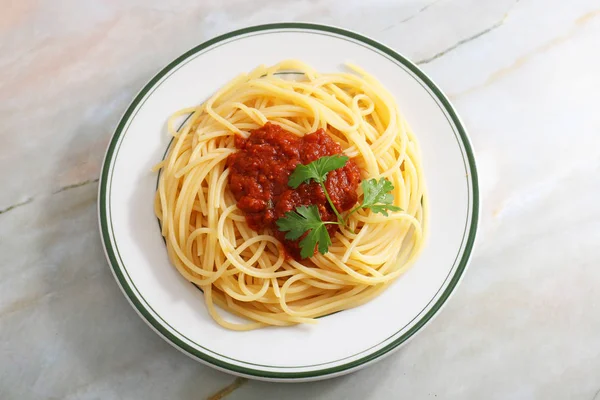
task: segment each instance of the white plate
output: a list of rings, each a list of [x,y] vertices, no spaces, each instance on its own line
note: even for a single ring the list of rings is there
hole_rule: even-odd
[[[475,237],[479,207],[477,177],[473,155],[465,130],[448,100],[431,80],[413,64],[397,53],[381,44],[355,33],[327,26],[297,23],[284,23],[252,27],[229,33],[211,40],[187,52],[158,73],[140,92],[122,118],[108,148],[101,176],[99,195],[100,227],[107,257],[117,280],[132,305],[152,328],[175,347],[194,358],[227,372],[260,379],[295,381],[330,378],[360,368],[388,354],[413,336],[438,312],[458,283],[466,267]],[[177,110],[201,103],[230,79],[261,64],[273,64],[288,58],[300,59],[324,73],[341,70],[343,62],[353,62],[375,76],[395,95],[401,110],[411,125],[421,145],[424,171],[430,199],[429,235],[425,248],[417,263],[380,296],[364,306],[321,318],[317,325],[262,329],[248,332],[234,332],[223,329],[212,320],[206,311],[201,292],[188,282],[171,266],[153,209],[153,200],[158,177],[149,170],[162,158],[169,143],[165,125],[168,116]]]

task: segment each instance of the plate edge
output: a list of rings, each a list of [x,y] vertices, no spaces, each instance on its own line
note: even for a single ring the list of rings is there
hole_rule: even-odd
[[[464,125],[446,95],[429,77],[407,58],[389,47],[371,38],[353,31],[329,25],[300,22],[284,22],[256,25],[232,31],[210,39],[187,51],[164,67],[148,81],[135,96],[117,124],[105,153],[100,175],[98,193],[98,207],[99,229],[105,255],[116,281],[131,305],[147,324],[170,344],[185,354],[205,364],[225,372],[253,379],[284,382],[295,382],[326,379],[355,371],[383,358],[391,354],[411,339],[439,313],[461,281],[469,264],[478,226],[480,210],[479,187],[477,169],[472,145]],[[128,119],[146,93],[150,89],[167,73],[174,67],[193,54],[214,44],[230,38],[258,31],[276,30],[277,29],[303,29],[329,32],[357,40],[385,53],[406,66],[429,87],[435,96],[442,104],[457,129],[467,157],[472,187],[473,204],[467,239],[458,267],[447,286],[434,304],[416,324],[400,337],[377,351],[348,363],[318,370],[298,372],[275,372],[238,366],[216,359],[209,355],[199,352],[205,357],[200,357],[195,354],[196,350],[184,343],[169,332],[162,332],[162,326],[144,307],[129,287],[124,287],[127,283],[119,268],[115,256],[108,251],[107,242],[110,238],[107,232],[106,217],[102,212],[106,202],[106,186],[112,154],[118,141],[117,133],[121,132]]]

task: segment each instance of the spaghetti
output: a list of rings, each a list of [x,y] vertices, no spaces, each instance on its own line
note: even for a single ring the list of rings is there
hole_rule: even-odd
[[[166,157],[156,168],[161,170],[155,201],[155,211],[160,221],[170,260],[182,275],[201,289],[209,314],[223,327],[235,330],[249,330],[271,325],[282,326],[315,322],[315,318],[363,304],[377,296],[414,263],[423,246],[427,201],[418,145],[410,128],[400,113],[393,97],[377,80],[356,66],[347,65],[354,73],[321,74],[299,61],[288,60],[271,67],[261,66],[232,80],[200,106],[181,110],[169,118],[168,128],[174,139]],[[268,228],[259,233],[250,228],[228,184],[231,172],[227,162],[229,156],[237,151],[235,144],[236,137],[245,139],[269,122],[300,138],[322,129],[357,166],[363,179],[385,178],[393,184],[393,203],[403,210],[384,216],[363,208],[350,215],[346,224],[333,234],[328,251],[302,260],[287,256],[282,244]],[[241,323],[226,320],[218,311],[215,305],[247,320]],[[178,132],[174,127],[178,118],[191,113],[191,117]]]

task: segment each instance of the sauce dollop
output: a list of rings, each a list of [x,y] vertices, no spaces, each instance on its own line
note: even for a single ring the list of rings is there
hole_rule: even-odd
[[[300,260],[300,243],[304,236],[294,241],[285,239],[285,233],[278,230],[275,222],[287,212],[295,210],[299,206],[317,205],[322,221],[336,221],[336,215],[330,206],[320,185],[315,182],[301,184],[296,190],[288,186],[289,177],[298,164],[308,164],[324,156],[341,154],[342,148],[321,129],[300,138],[274,124],[268,123],[262,127],[252,131],[247,139],[236,135],[235,145],[240,150],[228,157],[229,177],[229,186],[237,202],[237,207],[244,212],[247,223],[253,230],[260,232],[267,228],[272,230],[275,237],[284,245],[287,255]],[[358,197],[356,192],[360,179],[360,172],[357,166],[351,159],[343,167],[328,173],[325,185],[330,197],[338,212],[347,211],[355,205]],[[328,224],[327,229],[331,237],[337,231],[338,225]]]

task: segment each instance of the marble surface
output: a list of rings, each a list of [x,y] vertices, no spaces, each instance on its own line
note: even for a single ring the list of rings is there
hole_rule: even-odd
[[[0,399],[201,399],[216,395],[230,399],[600,399],[600,37],[600,2],[596,0],[370,0],[249,1],[244,0],[100,1],[3,0],[0,15],[0,291]],[[96,215],[97,179],[105,148],[120,116],[137,91],[162,67],[187,49],[218,34],[248,25],[287,20],[333,24],[359,31],[393,47],[419,64],[450,96],[466,124],[476,150],[483,203],[478,240],[468,274],[439,317],[403,349],[370,368],[330,381],[289,385],[239,380],[204,366],[177,352],[147,327],[128,304],[111,275],[101,248]]]

